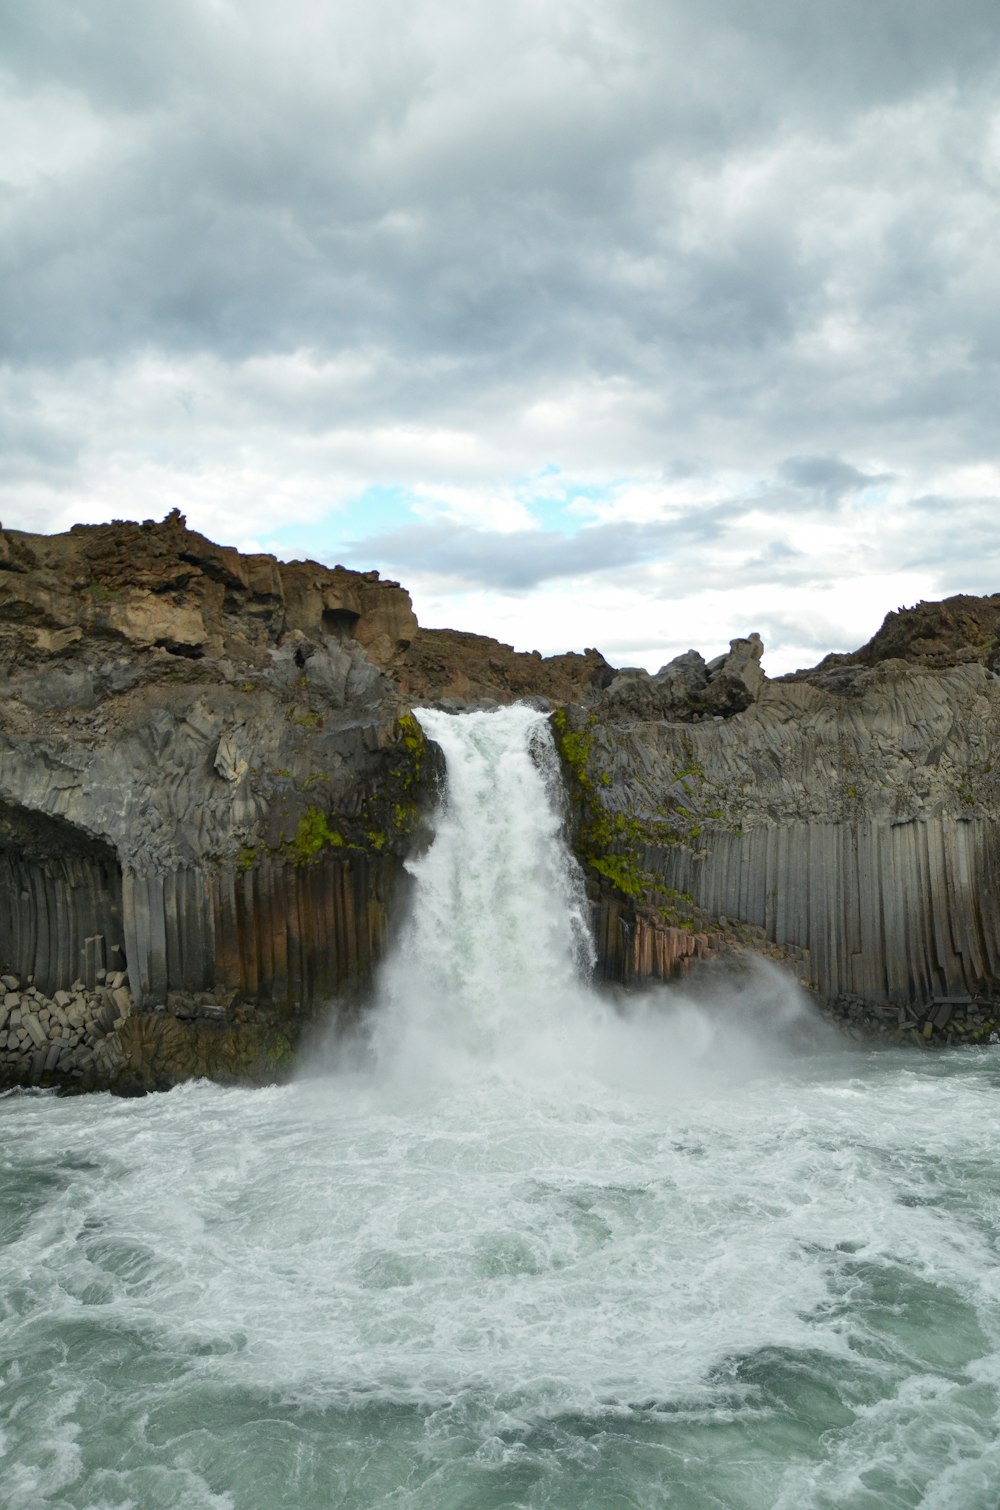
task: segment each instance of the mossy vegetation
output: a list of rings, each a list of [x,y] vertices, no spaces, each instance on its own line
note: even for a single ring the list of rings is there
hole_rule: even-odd
[[[643,822],[627,813],[609,808],[606,795],[613,784],[611,773],[599,764],[593,716],[584,728],[574,726],[566,709],[559,709],[552,715],[551,724],[576,814],[576,848],[582,862],[629,900],[650,905],[673,926],[693,927],[694,900],[664,888],[658,876],[645,865],[645,853],[650,846],[697,845],[703,833],[699,799],[705,776],[690,747],[684,751],[683,762],[666,783],[668,792],[676,795],[655,808],[655,816]],[[602,731],[602,750],[610,735]],[[678,798],[689,798],[691,806]]]
[[[609,881],[623,894],[635,900],[643,899],[648,891],[649,875],[639,867],[629,855],[617,853],[608,853],[591,857],[589,862],[593,869]]]
[[[398,719],[396,727],[400,738],[404,746],[418,761],[426,752],[426,737],[417,719],[411,714],[404,714]]]
[[[248,835],[234,862],[238,871],[248,871],[267,859],[303,866],[336,852],[346,857],[406,853],[424,810],[424,790],[433,775],[433,754],[419,722],[408,712],[395,721],[382,748],[382,767],[371,775],[367,789],[357,795],[349,811],[341,811],[336,803],[330,772],[320,768],[294,780],[293,791],[314,797],[303,811],[289,794],[274,813],[275,826],[266,842],[256,842],[253,834]],[[272,771],[272,775],[290,782],[291,773],[285,769]]]
[[[300,784],[300,790],[307,790],[319,783],[328,783],[330,778],[326,771],[316,771],[307,776]]]
[[[406,712],[396,721],[392,741],[393,757],[389,770],[389,791],[393,794],[390,803],[383,798],[370,800],[365,806],[365,815],[369,822],[368,831],[381,835],[383,845],[391,838],[402,843],[409,839],[421,817],[422,808],[417,798],[426,781],[430,767],[430,747],[422,727],[412,714]]]
[[[306,864],[325,848],[342,848],[345,843],[344,837],[339,830],[330,827],[327,816],[317,807],[309,806],[302,815],[298,823],[294,837],[288,844],[288,851],[295,864]]]
[[[314,709],[302,709],[293,705],[286,715],[286,722],[292,722],[303,728],[315,731],[322,730],[324,723],[322,716]]]

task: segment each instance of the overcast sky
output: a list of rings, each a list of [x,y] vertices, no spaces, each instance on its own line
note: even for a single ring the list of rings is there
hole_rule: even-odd
[[[29,0],[0,16],[0,518],[7,527],[56,532],[77,521],[157,517],[179,505],[192,526],[225,543],[381,570],[405,582],[422,623],[475,629],[542,652],[596,645],[615,663],[657,666],[691,644],[713,655],[734,635],[760,630],[772,674],[864,642],[888,610],[923,597],[1000,590],[1000,7],[991,0],[344,0]]]

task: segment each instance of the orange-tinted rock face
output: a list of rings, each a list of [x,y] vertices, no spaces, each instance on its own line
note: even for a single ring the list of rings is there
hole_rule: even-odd
[[[358,638],[375,664],[386,665],[418,630],[408,594],[395,583],[380,581],[376,573],[356,573],[311,562],[282,563],[269,556],[245,556],[187,529],[177,512],[160,523],[77,526],[62,536],[44,537],[0,530],[0,617],[8,646],[17,635],[26,650],[51,655],[67,648],[66,634],[123,642],[139,650],[157,649],[194,659],[223,656],[258,665],[264,652],[295,630],[308,637]]]

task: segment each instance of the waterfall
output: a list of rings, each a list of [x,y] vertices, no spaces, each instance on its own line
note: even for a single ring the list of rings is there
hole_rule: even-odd
[[[374,1053],[377,1080],[395,1097],[404,1086],[434,1094],[442,1081],[475,1083],[496,1075],[511,1084],[583,1077],[659,1095],[686,1096],[724,1080],[741,1081],[774,1064],[808,1022],[811,1039],[822,1025],[809,1023],[797,985],[761,961],[739,979],[718,979],[709,996],[651,986],[623,1001],[612,1001],[589,985],[595,956],[581,872],[565,841],[561,773],[546,716],[523,704],[497,710],[457,715],[419,710],[420,724],[445,755],[445,779],[428,850],[408,863],[414,882],[411,910],[382,968],[363,1059]]]
[[[383,972],[374,1040],[379,1059],[412,1062],[447,1054],[495,1060],[509,1043],[566,1026],[573,999],[579,1004],[594,958],[582,878],[563,836],[562,787],[558,761],[545,714],[522,704],[493,711],[454,715],[428,709],[416,712],[423,728],[445,753],[446,777],[429,850],[409,864],[415,881],[412,910]]]

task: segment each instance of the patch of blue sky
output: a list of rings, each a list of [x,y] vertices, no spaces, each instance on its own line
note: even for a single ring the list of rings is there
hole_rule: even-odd
[[[413,505],[416,500],[411,490],[397,485],[375,485],[313,522],[294,522],[270,531],[262,542],[263,549],[283,559],[308,557],[330,564],[338,563],[358,569],[367,569],[371,563],[352,560],[353,542],[400,528],[414,521]]]
[[[896,479],[892,477],[879,477],[858,490],[854,500],[856,504],[863,506],[865,509],[876,508],[891,502],[894,490]]]
[[[364,569],[372,563],[354,559],[354,543],[361,540],[369,541],[420,521],[433,490],[423,487],[418,495],[414,489],[398,483],[373,485],[313,522],[289,522],[269,531],[261,541],[262,548],[284,559],[305,557]],[[506,487],[523,505],[539,529],[573,536],[590,522],[589,510],[580,504],[598,506],[613,495],[615,486],[578,483],[554,464],[540,470],[514,478]],[[486,531],[492,527],[487,496],[479,526]]]
[[[552,465],[530,475],[517,479],[514,485],[517,497],[542,529],[553,529],[568,535],[575,534],[587,524],[589,511],[586,505],[592,505],[595,511],[601,504],[614,496],[615,484],[585,484],[576,481],[556,466]]]

